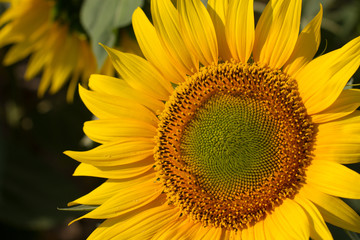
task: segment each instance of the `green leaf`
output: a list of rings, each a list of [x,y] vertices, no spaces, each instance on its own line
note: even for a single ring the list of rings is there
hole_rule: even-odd
[[[346,230],[345,231],[351,240],[360,240],[360,235],[357,233]]]
[[[78,205],[74,206],[65,208],[58,208],[58,210],[65,211],[91,211],[97,208],[99,206],[89,205]]]
[[[98,65],[98,69],[102,66],[107,56],[106,52],[100,45],[99,47],[98,42],[111,47],[115,45],[116,38],[117,36],[116,29],[130,25],[132,15],[135,9],[142,6],[145,0],[105,0],[107,1],[99,0],[85,0],[80,13],[80,20],[85,30],[90,37],[91,43],[91,47],[95,55]]]

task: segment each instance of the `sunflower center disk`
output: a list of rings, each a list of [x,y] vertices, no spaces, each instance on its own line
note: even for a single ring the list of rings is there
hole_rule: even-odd
[[[266,106],[260,102],[249,98],[242,99],[241,96],[223,95],[215,95],[208,100],[198,111],[194,117],[188,124],[183,133],[180,146],[181,154],[182,158],[185,163],[204,189],[210,192],[215,196],[224,198],[235,197],[239,191],[250,190],[258,186],[269,177],[274,170],[278,168],[277,160],[272,156],[276,155],[277,150],[276,146],[280,144],[277,134],[280,130],[281,124],[272,117],[272,115],[267,114]]]
[[[236,63],[224,63],[216,66],[209,66],[190,78],[175,90],[160,118],[158,141],[155,157],[160,178],[163,182],[169,203],[179,206],[183,213],[192,217],[194,221],[199,221],[205,226],[212,226],[235,230],[243,229],[262,219],[285,199],[293,197],[305,181],[305,168],[310,164],[312,148],[315,136],[315,129],[298,93],[296,82],[280,71],[258,66],[257,64],[247,65]]]

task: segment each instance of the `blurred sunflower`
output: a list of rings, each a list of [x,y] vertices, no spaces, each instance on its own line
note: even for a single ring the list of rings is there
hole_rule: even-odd
[[[87,82],[91,73],[95,73],[97,69],[96,60],[92,52],[86,36],[79,22],[79,13],[81,1],[28,0],[9,0],[11,6],[0,16],[0,26],[4,25],[0,32],[0,47],[10,44],[14,44],[7,53],[4,59],[4,65],[10,65],[25,58],[30,55],[28,66],[25,73],[25,79],[29,80],[43,72],[38,90],[39,96],[43,96],[48,89],[51,94],[55,93],[66,83],[70,80],[67,96],[68,101],[72,100],[77,83],[80,78],[82,82]]]
[[[105,47],[121,79],[100,75],[91,75],[89,84],[91,91],[80,87],[80,94],[85,104],[100,119],[85,123],[84,130],[89,137],[102,145],[85,152],[66,151],[67,155],[81,162],[74,174],[105,178],[109,179],[92,192],[70,203],[70,207],[78,204],[99,206],[81,218],[107,219],[90,235],[89,239],[310,239],[333,239],[325,222],[360,233],[360,216],[339,198],[360,199],[360,189],[356,183],[360,181],[360,175],[342,164],[359,163],[360,123],[359,101],[360,91],[354,89],[343,90],[347,82],[357,69],[360,62],[360,38],[356,38],[341,48],[313,59],[319,46],[322,8],[312,21],[298,34],[302,0],[275,0],[268,3],[255,28],[252,0],[229,1],[223,0],[209,0],[207,8],[198,0],[177,1],[177,8],[168,0],[152,0],[151,4],[152,24],[139,8],[133,14],[133,26],[139,44],[146,59]]]

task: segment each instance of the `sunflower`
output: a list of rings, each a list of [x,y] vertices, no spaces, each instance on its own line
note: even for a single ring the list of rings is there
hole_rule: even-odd
[[[169,0],[152,0],[151,5],[152,23],[140,8],[133,13],[133,28],[145,59],[104,46],[121,78],[92,74],[89,83],[90,90],[80,88],[80,94],[87,108],[100,119],[84,123],[84,133],[101,145],[91,150],[82,152],[70,151],[64,152],[81,163],[73,175],[106,178],[105,182],[93,191],[68,204],[72,206],[80,204],[97,207],[80,218],[107,219],[90,235],[89,239],[310,239],[333,239],[325,222],[356,232],[360,232],[360,216],[340,198],[360,199],[359,174],[343,165],[360,162],[360,112],[356,110],[359,106],[360,91],[354,89],[344,90],[344,86],[358,68],[360,61],[360,38],[354,39],[341,48],[313,59],[319,47],[322,9],[299,35],[301,0],[275,0],[268,3],[255,27],[252,0],[209,0],[206,8],[199,0],[177,1],[177,7]]]
[[[4,12],[0,18],[0,26],[4,25],[0,32],[0,47],[10,44],[14,44],[7,53],[4,59],[4,65],[10,65],[31,55],[29,61],[25,74],[25,79],[29,80],[34,78],[41,72],[43,72],[38,90],[38,95],[43,96],[48,89],[51,94],[55,93],[66,83],[70,80],[67,96],[68,101],[72,100],[77,83],[80,78],[82,82],[87,82],[90,75],[96,72],[96,60],[92,52],[87,38],[79,23],[78,16],[78,12],[75,8],[70,12],[65,11],[61,4],[52,0],[10,0],[10,8]]]

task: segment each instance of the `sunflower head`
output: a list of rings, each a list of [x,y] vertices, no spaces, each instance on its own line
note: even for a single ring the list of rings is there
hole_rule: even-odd
[[[79,21],[79,11],[82,1],[74,0],[69,1],[41,0],[12,0],[9,8],[0,16],[0,25],[4,25],[0,30],[0,47],[12,44],[5,56],[3,64],[10,65],[20,61],[28,57],[27,66],[24,77],[27,81],[38,77],[41,73],[41,79],[38,89],[38,94],[41,98],[47,91],[52,94],[58,92],[64,85],[68,84],[67,100],[71,103],[78,82],[87,83],[89,76],[97,71],[96,59],[90,47],[88,39],[83,30]]]
[[[81,162],[74,174],[109,178],[106,182],[89,194],[74,201],[70,205],[82,204],[99,206],[82,217],[107,219],[89,238],[150,239],[310,239],[332,239],[325,221],[352,231],[360,232],[360,217],[338,197],[360,199],[360,191],[353,183],[360,180],[360,175],[341,164],[359,162],[360,153],[357,146],[360,141],[360,132],[348,130],[360,123],[360,116],[357,110],[360,91],[342,89],[360,64],[360,38],[356,38],[340,49],[313,59],[319,46],[322,11],[298,34],[302,1],[277,0],[269,2],[255,27],[252,0],[209,0],[206,8],[199,0],[177,1],[176,7],[170,0],[152,0],[151,4],[152,24],[140,8],[135,11],[133,17],[134,31],[145,58],[105,48],[121,78],[93,75],[90,79],[90,90],[80,88],[80,95],[87,106],[99,119],[85,124],[85,133],[92,139],[100,143],[100,147],[84,152],[65,152],[70,156]]]
[[[175,89],[159,119],[160,120],[155,158],[169,201],[197,220],[203,222],[204,226],[210,225],[235,230],[241,229],[264,218],[266,214],[281,204],[284,199],[293,198],[305,181],[305,168],[310,165],[312,148],[315,141],[315,127],[307,113],[298,92],[296,81],[278,70],[274,70],[254,64],[249,65],[235,62],[228,62],[202,68],[200,72],[187,79],[183,84]]]

